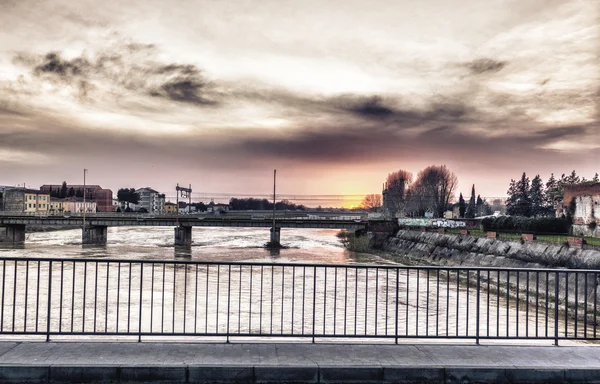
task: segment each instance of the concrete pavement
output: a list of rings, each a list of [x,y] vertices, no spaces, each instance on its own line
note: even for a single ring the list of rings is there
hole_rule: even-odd
[[[225,343],[91,342],[0,342],[0,383],[107,383],[111,382],[222,383],[270,383],[274,382],[321,383],[533,383],[600,383],[600,346],[540,346],[433,344],[390,345],[380,344]]]

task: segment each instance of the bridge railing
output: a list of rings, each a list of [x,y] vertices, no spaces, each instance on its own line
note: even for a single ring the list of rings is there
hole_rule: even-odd
[[[122,212],[100,212],[86,213],[86,218],[111,218],[134,219],[189,219],[191,218],[213,220],[268,220],[272,219],[272,215],[268,214],[254,214],[250,212],[242,212],[232,211],[225,214],[195,213],[170,214],[160,213],[146,213],[132,212],[128,213]],[[345,221],[356,220],[365,220],[367,215],[359,214],[334,214],[330,213],[324,214],[308,214],[292,212],[277,212],[275,216],[277,220],[341,220]],[[83,213],[70,213],[66,212],[62,213],[48,212],[12,212],[0,211],[0,217],[17,217],[40,218],[83,218]]]
[[[43,337],[110,336],[145,338],[156,336],[207,336],[228,339],[235,337],[294,337],[314,339],[386,338],[396,340],[407,338],[449,338],[481,340],[492,339],[548,339],[557,343],[561,340],[597,340],[598,279],[600,271],[582,270],[340,265],[260,263],[220,263],[185,261],[166,261],[12,258],[0,258],[0,335],[11,338],[21,335],[38,335]]]

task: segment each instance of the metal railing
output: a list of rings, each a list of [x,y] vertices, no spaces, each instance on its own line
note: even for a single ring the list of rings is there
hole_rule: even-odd
[[[138,338],[153,336],[220,336],[228,341],[232,337],[284,337],[319,338],[388,338],[397,341],[404,338],[449,338],[482,340],[489,339],[548,339],[558,344],[559,340],[598,340],[598,271],[581,270],[390,266],[289,264],[267,263],[221,263],[186,261],[20,258],[0,257],[0,335],[44,335],[48,341],[52,336],[134,336]]]

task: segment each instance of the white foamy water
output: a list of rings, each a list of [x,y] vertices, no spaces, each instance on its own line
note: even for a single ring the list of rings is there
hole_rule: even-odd
[[[102,247],[81,247],[81,229],[33,233],[27,234],[25,246],[18,249],[0,248],[0,256],[22,257],[83,258],[109,258],[143,260],[171,260],[183,257],[192,260],[206,261],[301,262],[337,264],[367,263],[388,264],[386,260],[373,255],[357,254],[345,250],[336,235],[340,231],[325,229],[281,229],[281,243],[288,248],[277,251],[270,251],[264,248],[264,244],[269,240],[269,228],[194,228],[192,248],[186,249],[173,247],[174,237],[173,228],[153,227],[110,227],[108,231],[108,243]]]

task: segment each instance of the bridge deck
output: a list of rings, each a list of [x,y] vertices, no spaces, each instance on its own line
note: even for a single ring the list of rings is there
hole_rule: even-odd
[[[195,217],[185,216],[177,218],[173,217],[92,217],[86,219],[87,225],[96,226],[167,226],[174,227],[179,225],[197,227],[258,227],[267,228],[272,227],[273,223],[272,219],[266,218],[253,219],[249,218],[223,217]],[[276,226],[284,228],[364,229],[368,225],[368,221],[354,220],[314,219],[286,219],[276,219]],[[0,216],[0,226],[13,225],[32,225],[41,226],[45,225],[82,227],[83,223],[82,217],[78,216],[54,217]]]
[[[100,342],[0,342],[0,382],[149,382],[160,380],[164,382],[241,382],[245,383],[264,382],[338,382],[359,383],[366,382],[389,383],[417,382],[444,383],[475,382],[528,382],[533,383],[600,382],[600,346],[535,346],[422,344],[416,345],[366,345],[275,343],[214,343]]]

